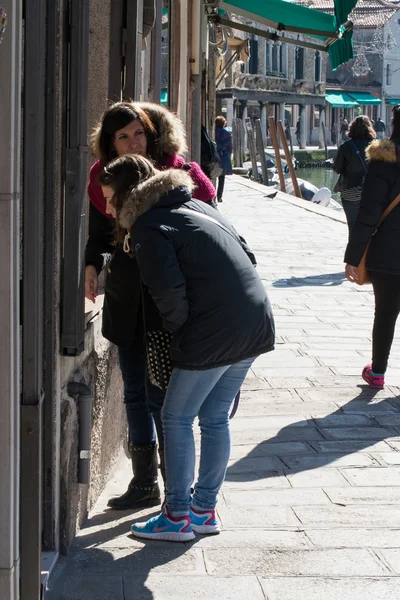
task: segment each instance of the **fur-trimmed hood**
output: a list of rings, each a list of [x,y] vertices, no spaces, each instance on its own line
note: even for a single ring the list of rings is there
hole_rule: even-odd
[[[396,154],[396,149],[395,145],[393,141],[389,139],[383,139],[381,140],[376,140],[371,143],[366,150],[366,155],[369,162],[378,161],[388,163],[395,163],[400,162]]]
[[[133,224],[140,215],[148,211],[159,202],[162,197],[176,189],[185,188],[191,193],[193,189],[194,185],[190,176],[186,171],[178,169],[172,169],[165,171],[157,171],[156,174],[145,181],[139,184],[133,189],[128,198],[119,212],[118,219],[119,225],[129,232]]]

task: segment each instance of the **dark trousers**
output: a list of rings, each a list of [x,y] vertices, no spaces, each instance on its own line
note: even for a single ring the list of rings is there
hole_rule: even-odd
[[[217,198],[219,200],[223,199],[222,198],[224,187],[225,179],[225,175],[223,174],[218,177],[218,181]]]
[[[372,369],[375,373],[382,374],[386,372],[388,360],[393,340],[396,322],[400,311],[400,275],[394,275],[371,271],[370,276],[373,287],[375,299],[375,315],[373,329],[372,360]]]
[[[350,233],[358,214],[360,203],[359,201],[350,201],[342,199],[342,204],[345,214],[347,221],[349,232]]]
[[[157,432],[158,443],[160,448],[164,447],[161,417],[161,411],[166,393],[152,384],[148,378],[145,346],[135,341],[130,348],[126,349],[119,347],[119,359],[124,387],[124,401],[126,410],[129,432],[129,440],[134,445],[147,445],[155,442],[155,428]]]

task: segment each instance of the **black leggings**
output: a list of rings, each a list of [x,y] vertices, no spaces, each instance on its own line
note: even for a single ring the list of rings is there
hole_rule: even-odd
[[[223,192],[224,190],[225,176],[224,174],[220,176],[219,175],[218,181],[217,198],[218,200],[222,200]]]
[[[400,275],[386,274],[384,273],[371,271],[370,276],[373,287],[375,299],[375,315],[373,329],[372,360],[372,369],[375,373],[384,374],[386,370],[389,356],[393,340],[396,322],[400,311]]]

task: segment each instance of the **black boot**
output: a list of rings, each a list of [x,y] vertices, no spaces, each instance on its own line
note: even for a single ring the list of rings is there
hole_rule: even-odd
[[[124,510],[139,507],[149,507],[161,504],[160,490],[157,481],[157,474],[158,470],[156,445],[136,446],[130,445],[131,459],[134,476],[130,483],[126,492],[121,497],[111,498],[108,502],[108,506],[114,509]]]

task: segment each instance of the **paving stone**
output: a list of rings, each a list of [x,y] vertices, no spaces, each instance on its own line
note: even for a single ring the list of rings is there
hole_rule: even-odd
[[[133,572],[137,574],[147,574],[151,569],[155,572],[165,572],[177,574],[185,573],[194,575],[204,573],[199,556],[195,549],[189,549],[183,544],[174,543],[173,547],[158,546],[155,541],[140,548],[117,548],[109,547],[105,550],[93,548],[79,550],[70,558],[68,570],[75,574],[128,575]]]
[[[395,528],[400,528],[400,507],[390,506],[379,506],[372,505],[368,506],[348,506],[344,507],[334,506],[306,507],[295,507],[293,511],[305,527],[320,527],[324,528],[351,527],[371,527],[372,523],[376,527],[381,527],[385,528],[389,525]]]
[[[347,468],[342,470],[343,475],[347,478],[352,485],[363,486],[400,486],[400,468],[394,467],[377,467],[372,469],[357,469]]]
[[[368,427],[359,427],[327,428],[320,428],[321,433],[327,440],[356,439],[364,440],[369,439],[383,439],[396,436],[396,432],[394,429],[382,427],[375,427],[372,426]]]
[[[304,403],[295,389],[274,389],[274,390],[270,389],[254,390],[244,390],[241,394],[241,403],[250,403],[273,404],[277,403],[280,405],[286,402],[292,404],[296,403],[300,405]]]
[[[72,575],[62,581],[62,589],[59,593],[55,590],[50,592],[52,600],[125,600],[122,576],[103,576],[100,574],[96,576],[85,575],[79,576]],[[46,598],[50,595],[46,593]]]
[[[270,429],[288,427],[307,427],[308,423],[306,418],[300,415],[269,415],[271,416],[253,417],[249,417],[238,419],[234,419],[231,423],[231,430],[234,432],[248,429],[253,431],[257,429],[269,428]]]
[[[389,413],[391,414],[378,414],[374,417],[377,422],[381,425],[391,427],[398,427],[400,424],[400,413],[394,413],[396,414]]]
[[[282,471],[285,466],[279,459],[278,457],[264,456],[260,457],[243,458],[235,460],[230,460],[228,464],[229,474],[238,473],[242,472],[247,473],[255,472],[263,473],[273,471]]]
[[[245,551],[249,548],[253,549],[257,548],[276,549],[291,549],[295,548],[300,549],[311,548],[312,546],[304,532],[300,531],[291,531],[283,530],[275,527],[272,529],[262,529],[258,528],[252,529],[228,530],[224,530],[222,534],[217,536],[199,536],[195,543],[196,548],[210,548],[214,549],[221,548],[236,548]]]
[[[325,453],[323,454],[316,454],[292,456],[290,455],[285,456],[281,455],[280,458],[282,462],[286,464],[289,469],[297,471],[333,466],[334,467],[354,466],[361,467],[376,465],[379,464],[371,458],[368,454],[331,454]]]
[[[249,549],[244,553],[238,553],[233,549],[214,549],[208,548],[204,551],[207,570],[210,574],[218,576],[228,575],[233,572],[239,572],[245,575],[292,576],[355,576],[359,577],[366,576],[381,576],[390,574],[388,570],[368,549],[344,549],[269,551],[271,550]]]
[[[310,453],[310,448],[304,442],[282,442],[280,443],[276,443],[260,444],[256,446],[249,444],[251,445],[232,446],[231,451],[231,459],[237,459],[251,456],[253,458],[258,457],[271,456],[281,454],[293,454]]]
[[[372,452],[374,453],[379,452],[379,457],[383,450],[383,452],[387,451],[389,447],[387,441],[381,441],[375,442],[372,440],[343,440],[339,441],[316,441],[309,442],[309,445],[318,452],[325,453],[344,453],[367,452]]]
[[[313,545],[317,547],[338,548],[393,548],[400,547],[400,529],[384,528],[369,529],[365,528],[359,529],[336,529],[306,529],[307,536]]]
[[[253,600],[266,600],[256,577],[231,576],[225,577],[190,577],[177,575],[173,577],[157,575],[151,573],[145,581],[138,580],[137,576],[124,577],[124,600],[185,600],[189,598],[195,600],[214,600],[218,598],[225,600],[242,600],[246,598]],[[104,600],[99,595],[98,600]]]
[[[285,442],[288,441],[300,441],[305,442],[323,440],[323,437],[316,427],[288,427],[281,429],[268,429],[232,431],[232,443],[236,445]]]
[[[333,427],[350,427],[354,426],[371,425],[376,425],[371,417],[357,414],[343,414],[337,413],[324,416],[318,416],[314,414],[311,415],[318,428]]]
[[[341,475],[340,471],[334,468],[319,468],[314,470],[295,472],[297,473],[285,472],[286,476],[291,486],[295,488],[317,488],[338,486],[341,487],[350,485],[346,479]]]
[[[284,403],[278,402],[262,404],[261,402],[257,403],[252,403],[243,398],[241,400],[237,415],[238,417],[247,416],[253,416],[257,415],[261,416],[288,415],[299,415],[309,420],[312,413],[320,415],[318,416],[328,415],[338,410],[337,405],[331,402],[324,403],[323,408],[323,413],[321,405],[318,409],[318,403],[304,402],[299,398],[297,402],[288,402]]]
[[[396,504],[396,505],[400,503],[400,498],[399,489],[395,487],[357,487],[335,488],[324,488],[324,491],[333,503],[343,504],[347,505],[354,504]]]
[[[391,452],[384,452],[374,453],[373,456],[383,465],[387,464],[388,465],[400,465],[400,453],[394,450]]]
[[[391,577],[386,579],[360,578],[355,579],[349,578],[331,579],[333,578],[291,577],[278,577],[265,579],[261,578],[261,583],[268,600],[397,600],[400,596],[400,580]]]
[[[246,489],[271,489],[290,488],[290,483],[282,473],[278,472],[252,471],[254,472],[240,472],[232,473],[229,469],[228,471],[222,489],[241,489],[245,485]]]
[[[395,573],[400,575],[400,548],[393,548],[391,549],[384,549],[379,551],[379,554],[382,555],[391,568]]]
[[[227,506],[231,507],[238,506],[296,506],[329,504],[330,500],[321,489],[314,489],[311,495],[309,489],[304,490],[298,489],[274,489],[272,490],[248,491],[235,490],[224,492],[224,496]]]
[[[227,507],[220,504],[217,507],[219,517],[224,529],[240,529],[259,528],[261,523],[264,529],[275,527],[281,527],[296,528],[299,526],[299,522],[296,518],[291,508],[287,507],[266,506],[254,508],[252,507]]]

